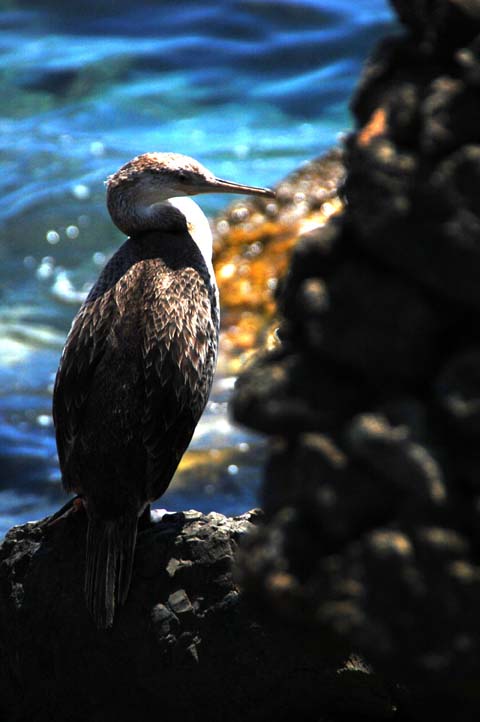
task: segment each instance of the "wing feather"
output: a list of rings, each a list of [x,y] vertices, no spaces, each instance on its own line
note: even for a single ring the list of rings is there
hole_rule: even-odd
[[[148,456],[147,474],[149,498],[156,498],[161,495],[168,484],[192,436],[209,395],[216,359],[218,330],[209,290],[203,278],[189,269],[183,274],[175,274],[166,290],[169,304],[155,304],[156,314],[147,314],[144,339],[144,381],[147,392],[144,413],[142,420],[142,437]]]
[[[74,320],[63,351],[55,382],[53,396],[53,418],[55,426],[59,459],[65,486],[70,489],[68,469],[69,460],[81,428],[82,416],[89,394],[96,369],[103,355],[109,334],[113,325],[115,308],[108,291],[104,295],[84,304]]]

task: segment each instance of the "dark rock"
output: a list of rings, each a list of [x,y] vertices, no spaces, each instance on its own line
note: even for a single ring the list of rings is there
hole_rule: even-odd
[[[113,630],[98,632],[84,605],[83,585],[86,523],[83,513],[72,514],[49,527],[42,521],[12,528],[0,547],[0,714],[1,720],[47,722],[109,722],[157,716],[179,719],[186,722],[291,719],[299,714],[302,720],[317,722],[357,708],[360,695],[362,709],[371,709],[378,719],[389,719],[393,705],[387,688],[376,680],[360,662],[344,664],[343,647],[322,648],[315,643],[298,646],[294,627],[271,628],[246,606],[230,570],[238,541],[258,524],[258,511],[230,519],[215,513],[186,512],[167,516],[139,534],[132,585],[128,600],[117,613]],[[336,669],[349,669],[352,679],[338,677]]]
[[[361,140],[351,139],[349,145],[350,171],[345,182],[345,190],[350,206],[349,210],[362,239],[374,238],[377,245],[389,244],[384,235],[387,229],[406,221],[411,211],[412,188],[417,171],[417,160],[413,152],[398,148],[391,140],[379,134],[367,143]]]
[[[355,466],[348,455],[328,436],[316,433],[306,433],[287,443],[279,440],[273,445],[265,473],[265,480],[262,492],[262,500],[266,514],[270,517],[285,508],[300,510],[304,522],[308,521],[308,535],[315,529],[316,538],[323,548],[339,548],[346,540],[379,523],[386,523],[395,516],[396,508],[405,491],[399,483],[395,487]]]
[[[428,90],[428,93],[421,107],[422,121],[422,127],[419,139],[422,151],[426,154],[442,154],[456,149],[467,143],[478,143],[480,139],[480,111],[478,107],[478,88],[467,85],[459,79],[446,76],[435,79]]]
[[[294,436],[304,431],[319,431],[338,426],[344,414],[361,408],[361,400],[365,395],[365,388],[359,387],[354,378],[348,378],[341,370],[335,370],[328,362],[322,363],[316,358],[310,358],[305,354],[297,354],[281,351],[260,357],[250,368],[248,374],[237,381],[235,395],[231,405],[231,409],[237,421],[244,423],[258,430],[270,433],[281,432]]]
[[[391,0],[393,6],[396,10],[401,21],[408,25],[424,48],[431,51],[448,53],[452,49],[466,44],[480,32],[480,10],[477,0],[416,0],[412,2],[408,0]]]
[[[180,589],[170,595],[168,602],[170,608],[174,613],[179,614],[184,614],[188,612],[192,612],[193,608],[187,595],[184,589]]]
[[[453,427],[461,434],[477,442],[480,438],[480,351],[476,348],[449,359],[437,378],[436,387],[439,401]]]
[[[363,414],[353,419],[347,427],[348,447],[353,459],[360,460],[383,479],[386,488],[397,487],[409,492],[409,513],[413,514],[419,510],[413,507],[431,507],[433,513],[436,508],[445,506],[448,502],[444,473],[435,453],[417,439],[411,426],[407,423],[392,424],[384,414]],[[401,512],[397,501],[396,517]]]
[[[459,241],[463,238],[458,232],[464,229],[460,227],[461,219],[465,219],[464,226],[468,219],[471,230],[463,241],[464,248],[470,246],[470,250],[475,256],[475,261],[478,253],[478,235],[480,223],[478,202],[479,198],[478,183],[479,179],[480,145],[472,145],[468,144],[450,155],[438,165],[432,177],[433,188],[439,195],[439,200],[444,203],[446,208],[449,212],[445,219],[446,231],[452,242],[460,245]],[[464,230],[469,230],[466,225]]]
[[[345,191],[349,205],[347,221],[354,226],[353,241],[382,261],[441,295],[445,294],[452,300],[480,309],[478,240],[480,229],[478,215],[478,148],[479,138],[478,85],[480,81],[478,38],[466,48],[458,49],[447,58],[425,56],[417,42],[409,36],[383,42],[368,67],[352,105],[360,126],[359,131],[349,139]],[[424,5],[443,15],[454,6],[465,10],[466,4],[444,1]],[[413,13],[417,16],[418,4],[404,3]]]
[[[346,261],[330,281],[328,288],[322,293],[329,298],[323,305],[318,315],[321,352],[343,366],[356,368],[374,384],[399,386],[407,380],[414,381],[424,378],[426,373],[431,372],[437,349],[436,338],[441,325],[429,300],[411,284],[384,270],[378,270],[364,262]],[[311,312],[307,305],[306,312]]]
[[[350,105],[360,125],[372,131],[371,121],[380,108],[384,114],[384,125],[376,128],[376,134],[387,132],[397,141],[406,147],[415,146],[420,128],[420,111],[422,98],[431,82],[437,77],[439,66],[434,65],[434,61],[419,63],[419,43],[405,35],[385,38],[366,62],[360,81],[351,101]]]
[[[480,113],[480,3],[473,0],[394,1],[408,33],[383,41],[370,60],[352,104],[358,125],[346,142],[343,212],[319,231],[300,239],[278,294],[280,348],[261,354],[238,381],[231,406],[235,418],[272,436],[261,494],[266,518],[243,542],[238,574],[249,600],[281,628],[287,621],[297,626],[299,643],[316,638],[325,650],[332,644],[357,652],[393,685],[399,720],[478,719],[480,704],[480,622],[476,612],[480,604],[480,318]]]

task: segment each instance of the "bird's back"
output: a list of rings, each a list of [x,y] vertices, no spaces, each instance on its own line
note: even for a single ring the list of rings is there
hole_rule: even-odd
[[[218,335],[218,312],[215,289],[201,253],[186,231],[179,247],[178,233],[173,236],[152,232],[125,242],[106,266],[74,321],[62,356],[54,391],[54,415],[64,486],[87,497],[89,504],[104,516],[119,513],[124,505],[145,504],[161,495],[167,486],[189,442],[209,395],[216,362]]]

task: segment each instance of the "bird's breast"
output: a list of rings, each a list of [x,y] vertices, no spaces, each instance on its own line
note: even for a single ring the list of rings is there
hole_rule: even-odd
[[[198,378],[203,376],[205,365],[215,365],[217,352],[219,317],[216,290],[207,276],[197,269],[188,266],[178,269],[170,269],[161,259],[148,259],[137,263],[118,281],[115,291],[115,299],[119,312],[119,321],[116,335],[118,344],[127,346],[139,353],[144,360],[155,354],[159,365],[170,361],[185,378],[185,382],[192,388],[198,386]]]
[[[199,206],[189,197],[175,197],[169,199],[168,203],[178,209],[184,215],[189,235],[193,240],[201,254],[206,267],[209,273],[212,285],[215,285],[215,276],[212,262],[213,248],[213,239],[210,225],[207,218]]]

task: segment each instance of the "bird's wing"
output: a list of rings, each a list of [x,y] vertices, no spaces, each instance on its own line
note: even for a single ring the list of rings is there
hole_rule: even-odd
[[[53,397],[53,418],[55,423],[58,454],[65,486],[69,488],[67,467],[70,456],[80,429],[83,413],[92,385],[92,381],[97,367],[105,351],[109,336],[119,315],[119,309],[116,296],[116,285],[134,264],[136,259],[132,244],[127,240],[112,257],[104,268],[74,320],[63,351],[55,383]]]
[[[144,344],[142,349],[146,400],[142,424],[143,443],[148,455],[147,471],[148,495],[152,499],[161,495],[168,485],[195,429],[209,394],[216,355],[216,327],[212,316],[211,301],[207,287],[201,277],[186,270],[185,274],[177,274],[169,280],[168,288],[161,289],[157,287],[156,292],[168,294],[168,304],[156,304],[157,313],[148,315],[145,327]]]
[[[55,426],[58,452],[60,464],[64,478],[64,483],[68,488],[68,476],[66,472],[70,455],[81,426],[82,415],[96,369],[104,352],[108,335],[112,328],[116,309],[110,298],[111,292],[107,291],[90,302],[86,302],[75,318],[64,348],[56,378],[53,395],[53,417]]]

